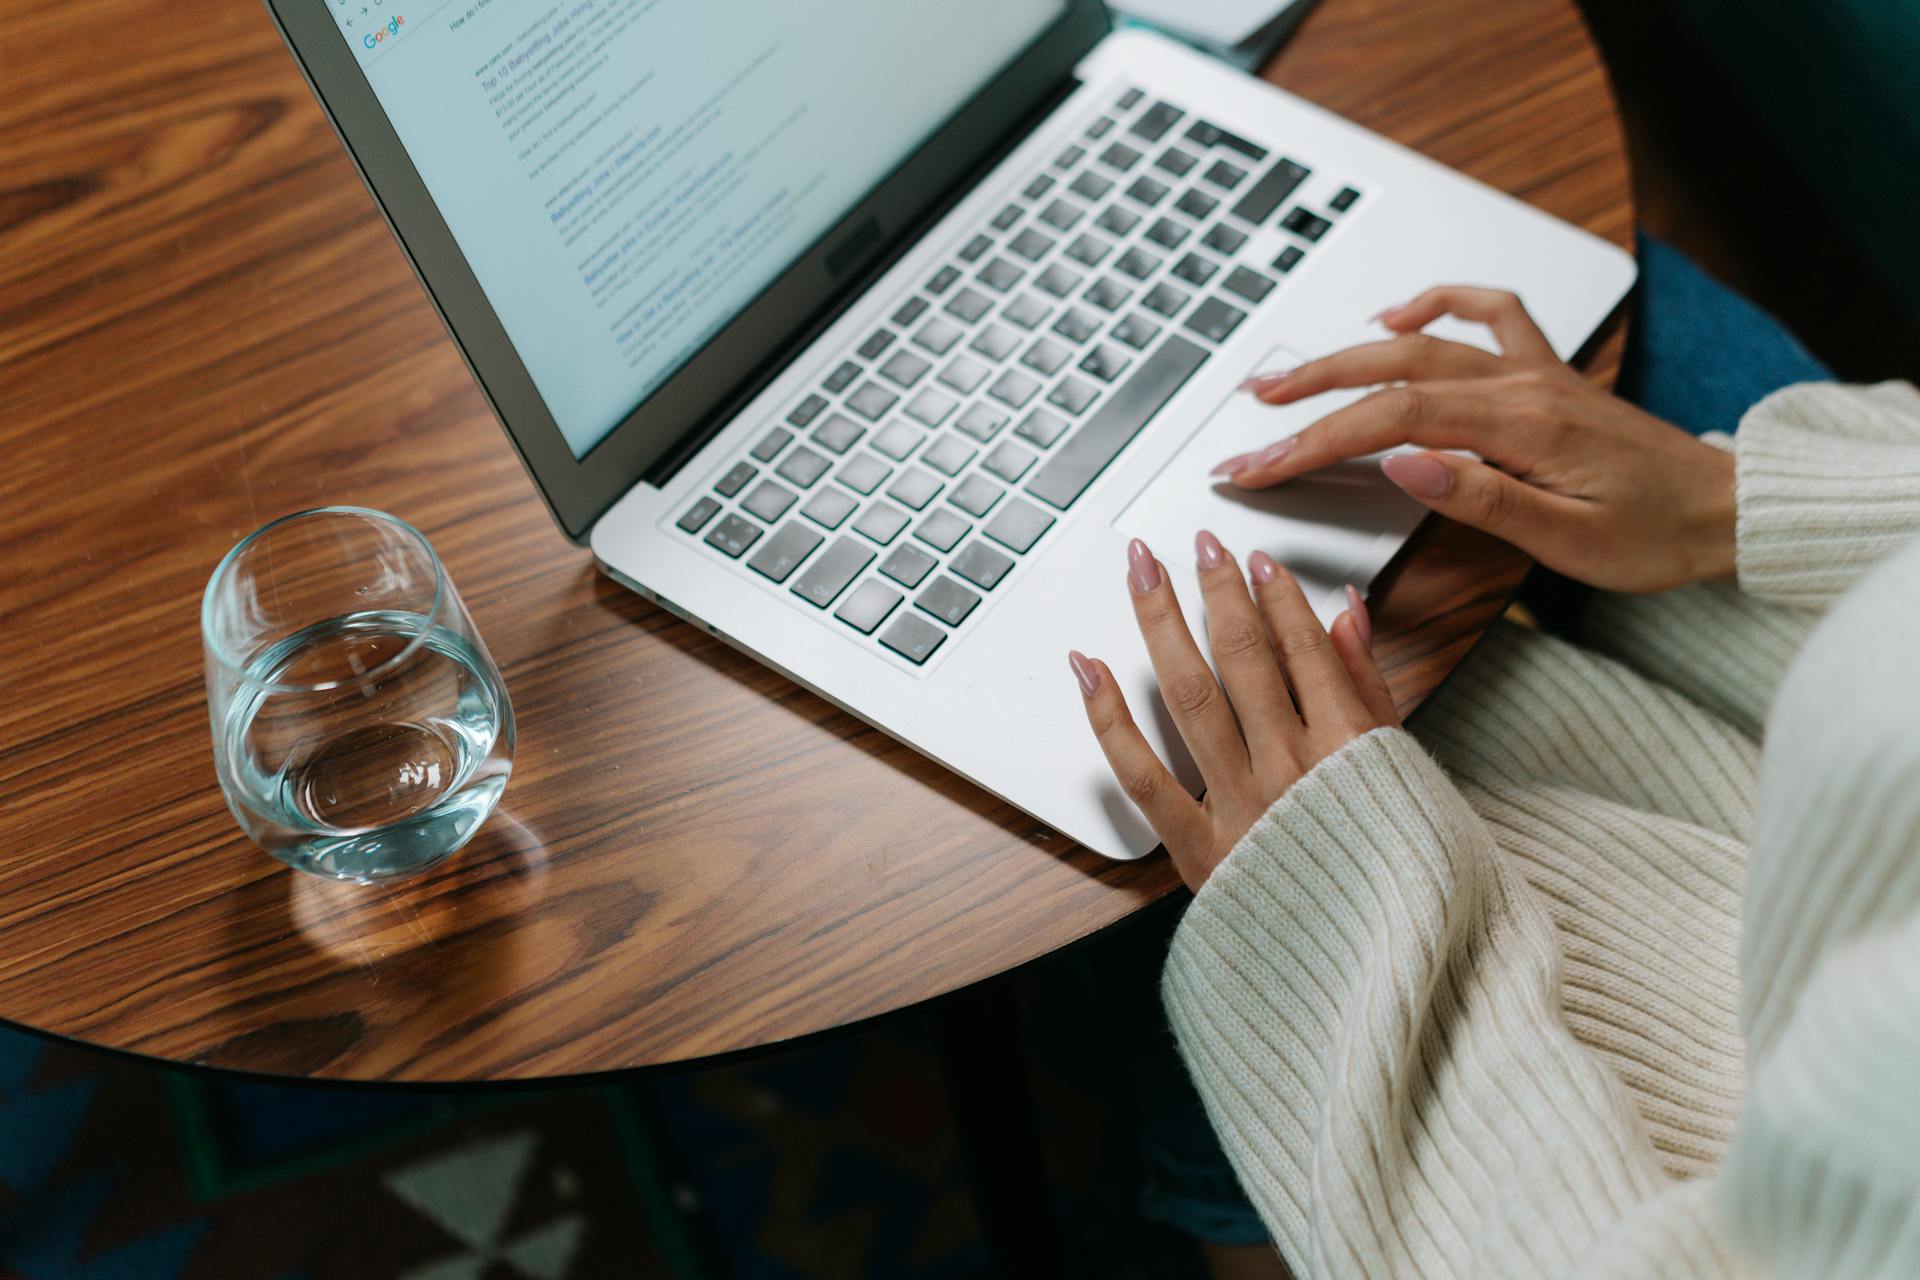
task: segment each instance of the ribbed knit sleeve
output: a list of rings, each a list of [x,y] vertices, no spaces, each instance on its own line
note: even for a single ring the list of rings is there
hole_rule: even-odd
[[[1823,607],[1920,532],[1920,390],[1907,383],[1889,382],[1867,387],[1815,382],[1787,387],[1767,397],[1746,413],[1736,438],[1737,574],[1741,589],[1763,598],[1808,607]]]
[[[1711,1222],[1709,1197],[1664,1175],[1644,1125],[1619,1079],[1569,1032],[1560,1001],[1560,949],[1548,914],[1456,789],[1409,735],[1399,729],[1370,732],[1321,763],[1262,818],[1202,888],[1177,932],[1162,986],[1175,1036],[1230,1159],[1298,1276],[1696,1276],[1734,1273]]]

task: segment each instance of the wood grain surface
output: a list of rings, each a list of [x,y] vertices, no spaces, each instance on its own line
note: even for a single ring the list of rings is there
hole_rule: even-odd
[[[0,769],[0,1019],[155,1058],[307,1077],[427,1081],[508,1080],[661,1064],[779,1041],[904,1007],[1045,955],[1178,888],[1163,857],[1116,865],[1084,850],[607,580],[555,530],[256,0],[216,0],[186,13],[159,0],[19,0],[0,34]],[[274,515],[329,502],[386,508],[425,530],[446,560],[508,682],[521,726],[516,771],[501,810],[468,850],[418,881],[368,890],[290,872],[241,837],[214,784],[196,615],[205,577],[232,542]],[[1281,84],[1624,246],[1633,222],[1625,158],[1606,79],[1570,0],[1325,0],[1268,74]],[[1431,523],[1390,571],[1377,605],[1382,650],[1403,708],[1417,705],[1499,611],[1525,563],[1490,540]],[[1593,377],[1612,377],[1618,335],[1591,362]]]

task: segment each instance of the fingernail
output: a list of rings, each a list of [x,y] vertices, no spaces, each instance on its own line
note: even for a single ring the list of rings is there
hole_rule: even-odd
[[[1077,650],[1070,650],[1068,657],[1071,669],[1076,677],[1085,697],[1091,698],[1097,691],[1100,679],[1099,670],[1091,660]]]
[[[1364,600],[1357,588],[1351,584],[1347,584],[1346,591],[1350,611],[1354,620],[1357,633],[1364,647],[1371,648],[1372,632],[1370,615]]]
[[[1161,581],[1161,571],[1149,548],[1141,539],[1135,538],[1130,541],[1128,548],[1129,570],[1128,578],[1132,590],[1137,594],[1146,594],[1159,586]]]
[[[1279,570],[1277,563],[1264,551],[1255,551],[1249,558],[1249,567],[1252,579],[1255,584],[1263,585],[1272,581],[1278,576]]]
[[[1250,465],[1254,455],[1250,453],[1243,453],[1234,456],[1216,465],[1208,474],[1215,476],[1230,476],[1237,473]]]
[[[1452,477],[1446,467],[1430,457],[1420,456],[1393,455],[1383,459],[1380,465],[1386,477],[1416,499],[1433,500],[1444,497],[1452,486]]]
[[[1296,447],[1296,437],[1287,437],[1271,444],[1254,454],[1248,467],[1262,467],[1272,465],[1286,456]]]
[[[1207,530],[1201,530],[1196,535],[1195,540],[1197,564],[1201,571],[1211,570],[1224,563],[1225,555],[1224,548],[1217,538]]]
[[[1405,303],[1393,305],[1385,308],[1370,318],[1369,323],[1379,323],[1392,317],[1404,309]]]
[[[1258,395],[1277,389],[1285,383],[1289,375],[1284,371],[1249,376],[1240,385],[1240,389]]]

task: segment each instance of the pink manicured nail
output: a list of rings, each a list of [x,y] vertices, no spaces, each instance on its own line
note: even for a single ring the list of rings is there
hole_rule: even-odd
[[[1070,666],[1079,683],[1085,697],[1091,698],[1098,690],[1100,679],[1099,670],[1091,660],[1077,650],[1070,650],[1069,655]]]
[[[1433,458],[1419,455],[1394,455],[1383,459],[1380,465],[1386,477],[1414,498],[1432,501],[1443,497],[1451,490],[1452,478],[1447,468]]]
[[[1161,571],[1152,553],[1142,540],[1135,538],[1130,541],[1128,548],[1129,570],[1128,577],[1131,588],[1137,594],[1146,594],[1159,586],[1162,580]]]
[[[1234,456],[1216,465],[1208,474],[1215,476],[1230,476],[1236,474],[1250,465],[1254,456],[1252,453],[1243,453]]]
[[[1371,648],[1372,630],[1369,612],[1363,598],[1357,588],[1351,584],[1347,584],[1346,589],[1350,612],[1354,620],[1356,631],[1364,647]]]
[[[1271,444],[1254,454],[1249,467],[1263,467],[1273,465],[1289,454],[1295,447],[1297,442],[1295,437],[1287,437]]]
[[[1248,564],[1253,582],[1258,585],[1264,585],[1276,579],[1279,573],[1279,566],[1265,551],[1255,551],[1249,558]]]
[[[1393,316],[1404,309],[1406,303],[1392,305],[1385,308],[1370,318],[1369,323],[1379,323]]]
[[[1195,539],[1197,566],[1202,571],[1214,569],[1224,563],[1225,556],[1224,548],[1217,538],[1208,531],[1202,530],[1197,533]]]
[[[1248,377],[1240,385],[1240,389],[1258,395],[1280,388],[1288,378],[1289,374],[1285,370]]]

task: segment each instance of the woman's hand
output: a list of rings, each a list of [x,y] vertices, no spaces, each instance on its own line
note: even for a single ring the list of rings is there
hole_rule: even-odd
[[[1211,533],[1196,536],[1197,564],[1218,680],[1196,643],[1161,565],[1138,538],[1129,545],[1129,583],[1134,609],[1167,706],[1206,783],[1205,799],[1196,801],[1171,774],[1139,731],[1107,665],[1073,651],[1069,660],[1082,689],[1091,726],[1121,786],[1160,835],[1185,883],[1196,891],[1266,809],[1319,761],[1362,733],[1398,722],[1390,693],[1370,654],[1370,620],[1357,591],[1348,587],[1350,609],[1337,618],[1330,634],[1321,626],[1295,580],[1262,551],[1250,556],[1251,594],[1238,566]]]
[[[1645,593],[1733,575],[1734,565],[1734,458],[1586,382],[1557,357],[1520,302],[1509,292],[1442,286],[1380,316],[1397,338],[1344,350],[1284,373],[1250,379],[1247,387],[1268,404],[1288,404],[1331,389],[1391,384],[1259,452],[1230,459],[1215,470],[1240,488],[1266,488],[1335,462],[1404,445],[1474,451],[1485,463],[1436,451],[1390,457],[1381,464],[1386,475],[1417,501],[1446,516],[1502,537],[1562,574],[1602,589]],[[1499,355],[1421,334],[1420,328],[1447,314],[1490,326],[1503,352]]]

